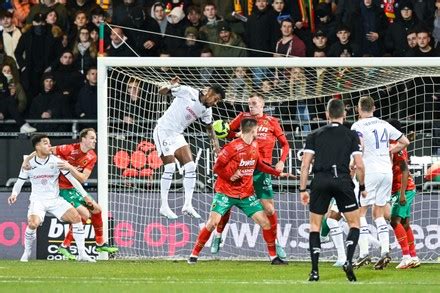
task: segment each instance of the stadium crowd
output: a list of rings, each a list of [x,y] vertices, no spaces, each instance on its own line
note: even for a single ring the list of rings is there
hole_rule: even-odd
[[[2,131],[17,130],[26,133],[37,130],[24,119],[97,119],[97,77],[96,64],[98,53],[99,24],[104,21],[111,25],[105,27],[104,39],[106,56],[245,57],[306,57],[412,56],[417,57],[439,56],[440,26],[440,0],[434,0],[247,0],[181,1],[117,0],[112,2],[85,0],[55,0],[27,1],[14,0],[3,2],[0,15],[2,29],[0,41],[1,72],[0,77],[0,119],[14,119],[18,126],[0,125]],[[254,86],[268,90],[274,85],[263,77],[268,75],[263,72],[243,70],[234,74],[249,75]],[[300,85],[304,75],[299,69],[292,69],[287,78],[293,84]],[[38,131],[62,131],[64,126],[56,124],[39,125]],[[299,94],[304,90],[299,86],[293,86],[290,91]],[[339,72],[324,78],[335,79]]]

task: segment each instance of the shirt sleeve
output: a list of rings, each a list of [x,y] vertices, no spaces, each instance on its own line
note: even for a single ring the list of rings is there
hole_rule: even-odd
[[[96,156],[91,160],[90,160],[88,164],[84,167],[84,169],[92,171],[96,163]]]
[[[284,131],[283,131],[279,122],[278,119],[274,118],[273,118],[274,134],[275,136],[278,140],[281,146],[282,150],[282,154],[280,160],[284,163],[289,153],[289,148],[290,150],[289,144],[286,138]]]
[[[21,191],[22,187],[25,182],[29,177],[28,171],[23,169],[21,169],[18,179],[15,183],[12,190],[12,194],[18,195]]]
[[[231,170],[231,168],[227,168],[228,162],[232,159],[235,154],[235,152],[231,146],[227,145],[220,151],[220,152],[216,162],[213,169],[214,173],[215,173],[220,177],[225,180],[229,181],[231,177],[235,172],[237,170]]]
[[[208,108],[203,114],[203,116],[201,118],[202,122],[206,125],[209,125],[213,123],[212,108]]]
[[[396,141],[401,138],[403,134],[398,130],[390,124],[387,121],[387,130],[389,135],[389,139],[391,140],[395,140]]]
[[[259,156],[257,163],[256,168],[260,171],[264,173],[270,174],[275,176],[279,176],[281,172],[277,170],[263,162],[263,160]]]
[[[361,146],[359,137],[355,131],[351,131],[352,135],[351,151],[351,155],[362,155],[362,146]]]
[[[243,113],[242,111],[238,116],[233,119],[229,124],[230,129],[228,134],[228,138],[230,139],[234,139],[237,132],[238,133],[240,130],[240,124],[242,119]]]
[[[355,133],[359,136],[357,137],[363,138],[363,133],[360,128],[356,123],[354,123],[351,128],[351,130],[355,131]]]
[[[306,152],[310,153],[315,154],[315,144],[314,137],[313,133],[312,133],[307,136],[305,145],[304,150],[304,152]]]
[[[73,146],[71,145],[65,144],[67,145],[62,145],[56,146],[55,151],[56,149],[56,154],[61,156],[62,157],[67,157],[69,153],[73,150]]]
[[[171,88],[171,93],[174,97],[179,98],[187,99],[192,100],[195,98],[193,96],[194,94],[189,86],[179,85]]]

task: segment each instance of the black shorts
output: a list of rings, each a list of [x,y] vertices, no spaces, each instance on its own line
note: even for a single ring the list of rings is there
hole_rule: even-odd
[[[328,210],[331,199],[335,199],[340,212],[349,212],[358,209],[358,205],[354,191],[354,183],[349,175],[341,175],[337,178],[334,178],[332,174],[326,173],[316,173],[311,183],[310,204],[310,211],[317,214],[324,215]]]

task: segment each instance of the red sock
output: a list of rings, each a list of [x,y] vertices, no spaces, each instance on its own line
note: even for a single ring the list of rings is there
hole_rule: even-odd
[[[69,230],[62,244],[62,246],[66,247],[70,247],[72,241],[74,240],[73,235],[72,225],[69,225]]]
[[[102,215],[100,211],[99,213],[93,214],[91,216],[91,221],[94,228],[95,234],[95,240],[97,245],[101,245],[104,244],[103,233],[103,226]]]
[[[409,248],[407,236],[406,232],[402,224],[400,223],[398,223],[394,229],[394,232],[398,242],[400,244],[403,256],[404,255],[409,255]]]
[[[275,211],[274,214],[270,216],[267,216],[270,222],[271,227],[271,231],[272,231],[276,240],[277,236],[277,215]]]
[[[223,231],[225,227],[229,220],[231,212],[231,210],[228,210],[221,218],[219,223],[218,224],[216,229],[217,233],[221,234]]]
[[[408,238],[409,253],[411,257],[415,257],[416,256],[416,252],[415,247],[414,236],[411,228],[408,224],[408,228],[406,230],[407,240]]]
[[[270,258],[271,257],[276,257],[276,253],[275,240],[274,233],[273,235],[272,229],[264,230],[263,228],[263,237],[267,244],[267,246]]]
[[[200,252],[203,248],[205,245],[205,244],[209,239],[211,235],[212,231],[210,231],[204,227],[200,230],[200,231],[197,239],[195,244],[191,255],[196,256],[198,256]]]

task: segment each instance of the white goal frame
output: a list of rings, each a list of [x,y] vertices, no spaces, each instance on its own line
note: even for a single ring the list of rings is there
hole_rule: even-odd
[[[107,112],[108,108],[107,93],[107,73],[109,67],[138,67],[142,66],[155,67],[261,67],[281,68],[292,67],[409,67],[433,67],[440,66],[440,57],[430,58],[413,58],[401,57],[395,58],[391,57],[383,58],[304,58],[203,58],[196,57],[184,58],[135,57],[99,57],[97,69],[98,79],[98,126],[97,130],[98,134],[98,199],[101,206],[104,226],[104,236],[106,240],[108,236],[108,208],[109,204],[108,195],[108,167],[110,162],[108,160],[108,127]],[[105,259],[107,255],[100,255],[100,259]]]

